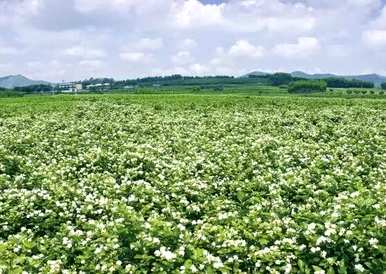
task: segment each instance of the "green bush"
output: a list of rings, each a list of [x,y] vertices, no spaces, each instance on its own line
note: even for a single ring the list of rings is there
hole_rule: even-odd
[[[24,96],[24,93],[23,92],[13,91],[15,90],[0,89],[0,98],[3,97],[3,98],[6,97],[20,97]]]
[[[296,81],[289,84],[288,92],[291,93],[302,93],[321,92],[325,92],[327,89],[327,85],[325,81],[315,80],[299,80],[301,81]]]
[[[195,87],[191,90],[194,92],[200,92],[201,90],[201,88],[199,87]]]
[[[353,92],[358,95],[362,92],[361,91],[357,89],[353,91]]]
[[[219,86],[216,86],[212,89],[215,91],[223,91],[224,89],[225,88],[221,85],[217,85]]]

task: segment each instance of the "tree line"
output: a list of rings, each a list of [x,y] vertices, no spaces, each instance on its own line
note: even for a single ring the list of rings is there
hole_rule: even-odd
[[[326,82],[328,88],[374,88],[374,83],[360,80],[352,79],[351,80],[343,78],[334,77],[330,77],[322,80]],[[294,77],[288,73],[273,73],[275,74],[259,75],[249,75],[248,78],[261,79],[267,79],[270,84],[274,86],[288,85],[289,84],[296,81],[303,81],[301,80],[307,81],[308,79],[298,77]]]
[[[291,93],[301,93],[320,92],[325,92],[327,89],[327,85],[326,81],[322,80],[298,80],[300,81],[295,81],[290,83],[288,87],[288,92]]]
[[[37,85],[33,85],[22,87],[15,87],[13,90],[17,92],[32,93],[46,92],[50,92],[54,89],[53,88],[51,85],[39,84]]]
[[[276,73],[264,75],[252,75],[242,78],[237,78],[233,76],[207,76],[203,77],[195,76],[183,76],[178,74],[169,76],[149,77],[127,80],[116,81],[112,78],[92,78],[77,82],[85,88],[90,85],[110,83],[112,89],[122,89],[128,86],[150,86],[155,84],[165,86],[182,86],[187,85],[203,87],[215,87],[235,84],[239,85],[248,84],[257,84],[288,87],[290,92],[304,92],[315,91],[319,92],[324,91],[328,88],[366,88],[370,89],[374,88],[374,83],[353,79],[336,78],[332,77],[321,80],[308,80],[303,78],[295,77],[287,73]],[[58,89],[51,85],[40,84],[23,87],[15,87],[12,91],[23,93],[32,93],[51,92]],[[386,82],[381,85],[382,90],[386,90]],[[4,88],[0,88],[3,93],[10,90]]]

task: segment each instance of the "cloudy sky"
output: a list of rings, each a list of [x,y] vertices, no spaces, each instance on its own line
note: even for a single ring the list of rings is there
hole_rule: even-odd
[[[238,75],[254,70],[271,71],[284,71],[303,70],[309,72],[329,72],[345,74],[360,73],[377,73],[386,74],[386,0],[186,0],[0,0],[0,75],[23,74],[31,78],[55,81],[80,79],[105,76],[122,79],[152,75],[165,75],[177,73],[187,75],[229,74]]]

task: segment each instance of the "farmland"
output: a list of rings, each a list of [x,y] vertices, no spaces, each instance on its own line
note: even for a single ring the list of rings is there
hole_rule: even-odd
[[[384,273],[386,266],[386,101],[377,95],[368,99],[353,95],[315,97],[289,96],[283,93],[271,94],[269,89],[264,97],[248,93],[224,94],[121,94],[65,96],[40,96],[0,99],[0,273],[96,273]]]

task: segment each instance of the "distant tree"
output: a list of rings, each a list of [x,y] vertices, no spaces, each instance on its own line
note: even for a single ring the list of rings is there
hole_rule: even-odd
[[[361,93],[364,95],[366,95],[368,91],[366,90],[361,90]]]
[[[54,88],[50,85],[38,84],[40,85],[33,85],[22,87],[15,87],[14,90],[20,92],[30,93],[47,92],[51,92],[53,89]]]
[[[348,89],[347,91],[346,89],[346,93],[349,95],[353,94],[352,93],[352,90]]]
[[[302,93],[321,92],[325,92],[327,89],[327,85],[325,81],[319,80],[299,80],[301,81],[296,81],[289,84],[288,92],[291,93]]]
[[[383,90],[379,92],[379,95],[384,95],[385,93]]]
[[[214,91],[223,91],[224,90],[224,86],[220,85],[214,87]]]
[[[324,79],[326,82],[328,87],[331,88],[374,88],[374,83],[365,81],[358,80],[354,79],[350,80],[342,78],[330,77],[332,78],[328,78]]]
[[[25,93],[12,90],[4,89],[0,91],[0,97],[20,97],[24,96]]]
[[[375,94],[375,91],[373,90],[369,90],[369,92],[371,95]]]
[[[386,82],[385,82],[381,84],[381,88],[384,90],[386,90]]]
[[[293,81],[293,76],[292,78],[291,74],[285,73],[276,73],[271,75],[270,74],[269,78],[273,86],[288,85],[289,83]]]

